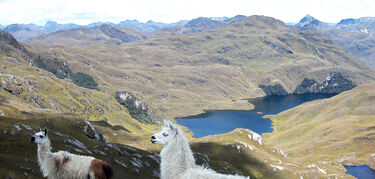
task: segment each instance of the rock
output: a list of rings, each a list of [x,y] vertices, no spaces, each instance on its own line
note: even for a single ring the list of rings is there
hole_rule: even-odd
[[[24,91],[22,87],[24,81],[12,75],[6,74],[0,74],[0,87],[14,95],[18,95],[22,93]]]
[[[105,142],[106,140],[104,136],[98,132],[97,131],[94,127],[89,121],[85,121],[85,125],[83,129],[83,131],[86,135],[87,136],[91,138],[95,139],[102,142]]]

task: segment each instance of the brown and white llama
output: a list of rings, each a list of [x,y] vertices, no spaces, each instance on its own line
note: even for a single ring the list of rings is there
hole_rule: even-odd
[[[110,179],[113,175],[113,171],[110,165],[104,161],[95,158],[90,156],[85,156],[73,154],[65,151],[51,152],[51,144],[49,139],[47,135],[47,128],[43,131],[38,132],[31,136],[31,141],[37,143],[38,147],[37,155],[38,157],[38,162],[43,175],[49,179]]]

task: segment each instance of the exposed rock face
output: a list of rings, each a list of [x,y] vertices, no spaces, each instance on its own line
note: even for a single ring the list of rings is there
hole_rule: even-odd
[[[116,97],[117,101],[128,109],[131,116],[137,120],[143,123],[146,123],[153,124],[161,120],[160,117],[156,116],[152,109],[149,108],[144,102],[133,95],[126,91],[124,92],[117,92]]]
[[[87,136],[91,138],[95,139],[99,141],[105,142],[106,140],[106,139],[103,135],[99,133],[89,121],[85,121],[85,125],[83,129],[83,130],[86,135]]]
[[[22,80],[17,78],[12,75],[10,75],[0,74],[0,87],[14,95],[17,95],[22,93],[23,91],[22,85],[23,81]]]
[[[339,72],[332,72],[322,83],[318,83],[316,80],[312,79],[305,78],[301,83],[301,84],[297,86],[294,92],[295,94],[312,93],[341,93],[341,92],[349,90],[357,86],[353,83],[353,82],[349,80]]]
[[[288,95],[288,93],[283,86],[279,84],[274,84],[276,85],[259,85],[259,89],[260,88],[265,92],[267,96],[274,95]]]

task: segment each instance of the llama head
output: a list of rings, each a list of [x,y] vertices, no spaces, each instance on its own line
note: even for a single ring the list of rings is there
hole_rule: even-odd
[[[164,124],[165,126],[160,132],[155,134],[151,136],[151,142],[155,144],[168,145],[171,140],[177,135],[178,131],[178,130],[177,126],[172,123],[172,122],[164,120]]]
[[[34,142],[38,144],[44,144],[48,139],[47,132],[49,131],[46,129],[45,128],[43,132],[40,128],[40,132],[38,132],[31,136],[31,142]]]

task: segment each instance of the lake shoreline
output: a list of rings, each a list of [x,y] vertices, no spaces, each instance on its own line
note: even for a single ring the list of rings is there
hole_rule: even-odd
[[[202,113],[195,115],[173,118],[177,123],[184,126],[194,134],[194,138],[200,138],[209,135],[223,134],[231,131],[237,128],[242,128],[249,129],[262,135],[264,133],[272,133],[273,129],[273,121],[267,116],[277,114],[281,112],[295,107],[305,102],[320,99],[329,98],[337,94],[314,93],[308,94],[296,94],[280,96],[275,95],[271,96],[260,97],[247,99],[247,102],[254,105],[254,108],[249,110],[206,110]],[[209,130],[206,128],[212,128]]]

